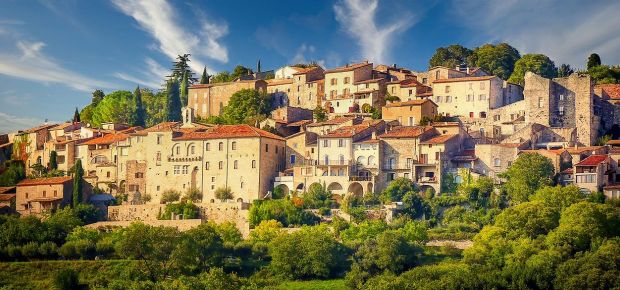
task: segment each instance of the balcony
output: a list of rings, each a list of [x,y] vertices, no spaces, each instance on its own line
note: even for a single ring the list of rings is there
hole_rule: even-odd
[[[168,156],[167,160],[169,161],[167,162],[187,162],[202,161],[202,156],[184,157],[180,157]]]
[[[292,182],[293,182],[293,176],[277,176],[279,177],[275,177],[275,182],[281,183]]]
[[[349,181],[372,181],[372,176],[349,176]]]
[[[348,166],[352,165],[351,161],[349,160],[315,160],[317,166]]]
[[[429,177],[423,176],[425,177],[420,177],[418,180],[419,183],[437,183],[437,181],[436,177]]]

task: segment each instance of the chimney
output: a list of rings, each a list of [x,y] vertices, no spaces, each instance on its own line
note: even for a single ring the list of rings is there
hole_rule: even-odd
[[[460,67],[458,64],[455,68],[455,70],[460,71]]]

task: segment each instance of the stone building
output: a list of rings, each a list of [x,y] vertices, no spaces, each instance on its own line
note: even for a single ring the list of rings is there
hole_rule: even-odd
[[[40,215],[44,213],[68,204],[72,202],[73,178],[64,176],[66,177],[55,177],[47,178],[27,179],[23,180],[16,185],[16,209],[19,214],[24,215]],[[83,198],[87,201],[88,194]]]
[[[385,90],[386,78],[381,78],[377,79],[373,78],[373,64],[365,62],[348,65],[324,71],[325,77],[325,97],[321,105],[331,113],[344,113],[365,111],[373,107],[379,107],[383,100]]]
[[[198,84],[190,86],[188,94],[188,106],[192,108],[197,116],[204,118],[211,116],[216,116],[220,115],[222,110],[228,103],[233,94],[244,89],[253,89],[263,93],[267,93],[267,82],[263,80],[238,80],[233,82],[205,84]]]
[[[388,121],[397,121],[399,125],[414,126],[418,125],[421,120],[425,117],[431,119],[438,114],[437,106],[431,99],[417,99],[419,100],[414,100],[399,102],[387,103],[382,109],[382,119]]]
[[[432,89],[430,86],[424,85],[419,82],[414,78],[410,78],[408,79],[392,81],[387,83],[386,84],[387,93],[391,96],[397,97],[402,101],[407,101],[417,99],[427,98],[432,96]]]
[[[497,181],[501,181],[497,175],[506,171],[516,159],[520,151],[529,148],[529,141],[521,143],[484,144],[475,144],[475,155],[478,159],[475,165],[475,171],[487,176],[493,178]]]
[[[299,107],[312,110],[321,105],[321,103],[325,95],[325,88],[324,84],[325,78],[323,68],[318,66],[301,69],[293,75],[292,91],[289,97],[289,103],[293,106]]]

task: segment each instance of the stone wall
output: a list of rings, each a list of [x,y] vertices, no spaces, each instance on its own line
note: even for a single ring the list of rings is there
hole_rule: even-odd
[[[204,222],[200,219],[190,219],[188,220],[156,220],[140,221],[146,224],[152,226],[176,227],[179,231],[185,231],[197,227]],[[86,225],[86,227],[100,230],[119,227],[127,227],[137,221],[103,221],[95,223]]]

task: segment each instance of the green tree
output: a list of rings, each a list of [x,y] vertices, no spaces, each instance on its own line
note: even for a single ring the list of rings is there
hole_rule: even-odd
[[[228,104],[223,109],[222,116],[228,124],[248,124],[253,125],[265,117],[269,112],[269,106],[270,102],[269,97],[265,94],[260,93],[256,90],[252,89],[244,89],[234,93],[231,97]]]
[[[226,71],[222,71],[213,76],[210,80],[211,83],[219,83],[232,81],[231,75],[230,72]]]
[[[620,239],[615,238],[603,242],[601,246],[589,252],[585,252],[573,259],[568,260],[559,266],[556,271],[557,275],[554,283],[555,289],[615,289],[620,288],[620,269]]]
[[[143,105],[145,109],[145,122],[147,127],[153,126],[166,120],[167,112],[166,106],[167,104],[167,92],[163,90],[156,92],[146,89],[142,89],[141,92],[142,97]]]
[[[201,76],[200,83],[201,84],[209,84],[209,76],[207,72],[206,67],[203,70],[203,72]]]
[[[607,65],[598,65],[588,69],[586,73],[590,75],[594,79],[597,84],[614,84],[620,82],[620,67],[618,66],[611,67]]]
[[[72,121],[73,123],[77,123],[81,122],[80,119],[80,114],[78,109],[76,106],[74,113],[74,115]]]
[[[57,154],[55,150],[52,150],[50,153],[49,160],[50,158],[49,165],[49,169],[52,170],[57,170],[58,168],[57,158]]]
[[[133,96],[135,109],[134,123],[132,123],[136,126],[140,126],[145,127],[146,125],[146,111],[143,104],[142,97],[142,93],[139,86],[135,89]]]
[[[105,95],[103,91],[98,89],[94,91],[93,90],[92,96],[91,103],[93,106],[97,106],[99,102],[100,102],[104,99]]]
[[[169,203],[179,201],[181,195],[179,191],[171,189],[167,189],[169,190],[166,190],[162,193],[161,200],[162,203]]]
[[[536,191],[534,195],[530,196],[530,201],[540,201],[550,207],[554,208],[558,213],[569,207],[573,204],[585,200],[585,195],[578,187],[573,185],[564,187],[559,185],[554,187],[544,187]]]
[[[384,202],[400,201],[404,198],[402,197],[409,192],[414,192],[415,188],[413,182],[409,179],[403,177],[399,177],[389,183],[387,187],[381,192],[381,197]]]
[[[188,105],[188,92],[189,86],[188,79],[188,75],[189,74],[185,73],[182,78],[182,80],[180,86],[180,95],[182,107],[184,107]]]
[[[557,74],[558,77],[567,77],[574,73],[574,71],[569,64],[563,64],[558,67]]]
[[[539,154],[535,153],[525,153],[520,155],[518,157],[502,176],[507,179],[505,186],[506,191],[512,202],[518,203],[527,201],[532,194],[537,190],[552,183],[552,178],[554,175],[554,168],[550,159]]]
[[[591,53],[587,60],[587,64],[586,66],[588,70],[589,70],[597,66],[600,66],[602,63],[600,56],[596,53]]]
[[[231,73],[229,81],[232,81],[244,75],[249,75],[253,73],[251,69],[243,66],[241,65],[237,65],[233,70],[232,75]]]
[[[434,54],[429,61],[429,67],[431,68],[437,66],[444,66],[450,68],[454,68],[460,65],[467,64],[469,58],[474,51],[457,44],[453,44],[446,47],[437,48]]]
[[[88,124],[92,124],[92,118],[94,106],[91,104],[89,104],[82,109],[80,113],[80,119],[83,123]]]
[[[303,195],[304,207],[309,208],[315,209],[323,207],[327,207],[327,208],[331,207],[331,193],[324,184],[314,183],[308,189]]]
[[[215,190],[215,197],[223,201],[235,198],[230,187],[220,187]]]
[[[166,121],[181,121],[181,100],[179,94],[179,84],[177,79],[172,79],[168,81],[167,91],[166,108],[167,113],[166,116]]]
[[[253,227],[258,226],[262,221],[275,220],[286,226],[293,225],[308,225],[316,223],[319,219],[313,214],[302,209],[301,206],[296,206],[291,200],[285,199],[280,199],[276,200],[255,200],[249,210],[249,218],[250,226]]]
[[[179,268],[180,272],[184,274],[197,274],[222,264],[222,258],[223,242],[216,230],[210,223],[206,223],[182,233],[179,243],[176,248],[172,253],[171,258],[174,261],[175,267]]]
[[[172,72],[169,78],[173,79],[182,80],[187,74],[188,83],[193,84],[198,81],[194,76],[193,72],[189,66],[190,58],[191,54],[184,54],[182,55],[178,55],[176,60],[173,64]]]
[[[479,47],[475,48],[469,59],[470,65],[479,67],[490,74],[495,75],[505,80],[507,80],[513,72],[515,63],[520,57],[518,50],[506,43],[501,43],[496,45],[490,44],[486,44]]]
[[[322,122],[327,120],[327,114],[325,110],[325,109],[320,106],[317,106],[313,111],[313,115],[316,122]]]
[[[75,164],[74,167],[73,172],[73,187],[72,198],[73,206],[74,208],[78,206],[83,200],[82,201],[83,195],[83,179],[84,171],[82,167],[82,164],[80,159],[78,159]]]
[[[545,235],[550,231],[558,226],[559,216],[559,212],[541,202],[527,202],[508,208],[498,215],[496,219],[495,226],[501,227],[509,231],[506,238],[515,239],[525,237],[533,239],[540,235]]]
[[[128,91],[116,91],[106,96],[93,110],[92,115],[92,126],[101,126],[102,123],[109,122],[130,124],[134,124],[135,106],[132,93]]]
[[[556,76],[557,70],[553,61],[546,56],[542,54],[525,54],[518,60],[516,62],[514,66],[514,70],[511,75],[507,82],[510,82],[524,86],[524,77],[526,72],[532,72],[542,76],[546,78],[552,78]]]

